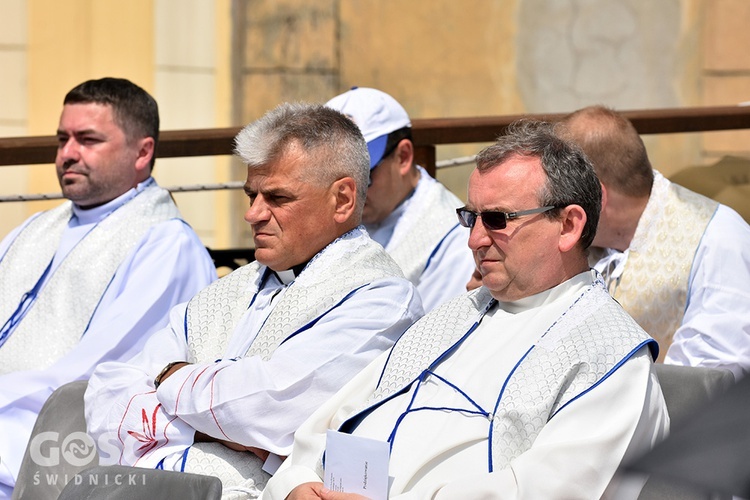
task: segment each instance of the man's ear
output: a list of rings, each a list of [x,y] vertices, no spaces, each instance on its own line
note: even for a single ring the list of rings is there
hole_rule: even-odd
[[[562,223],[559,244],[559,250],[564,253],[569,251],[575,247],[579,242],[587,219],[587,215],[581,206],[573,204],[567,206],[562,209],[561,217]]]
[[[607,190],[604,184],[600,183],[602,196],[601,194],[601,211],[604,211],[604,209],[607,203],[608,199],[608,195]]]
[[[414,150],[413,143],[408,139],[402,139],[397,146],[395,153],[399,166],[399,172],[401,176],[405,176],[409,173],[413,163],[414,157]]]
[[[357,197],[356,184],[353,178],[349,177],[344,177],[334,182],[331,187],[331,192],[335,200],[334,219],[339,224],[347,222],[353,214],[355,210]]]
[[[151,161],[155,153],[155,140],[151,137],[146,137],[137,140],[137,155],[135,165],[135,169],[141,174],[145,173],[150,174]],[[138,175],[144,179],[148,177],[148,175]]]

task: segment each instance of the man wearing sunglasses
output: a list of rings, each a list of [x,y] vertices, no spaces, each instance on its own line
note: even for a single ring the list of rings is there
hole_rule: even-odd
[[[562,122],[567,135],[583,149],[595,168],[602,184],[603,206],[597,235],[592,244],[592,264],[604,275],[611,293],[646,331],[659,341],[661,361],[671,364],[727,368],[739,379],[750,371],[750,301],[750,226],[731,208],[672,183],[652,167],[642,140],[629,120],[613,110],[600,106],[591,106],[569,115]]]
[[[461,206],[461,201],[414,162],[414,149],[411,138],[411,122],[405,110],[393,97],[377,89],[356,87],[328,101],[327,105],[349,116],[360,128],[367,142],[370,158],[370,180],[362,220],[370,236],[384,247],[399,265],[408,279],[417,286],[426,312],[443,302],[464,292],[466,283],[473,271],[473,260],[467,246],[468,232],[458,225],[455,216],[455,209]]]
[[[619,465],[664,436],[670,423],[653,365],[657,345],[611,297],[599,275],[588,267],[587,250],[596,232],[601,196],[599,182],[583,153],[558,137],[549,123],[521,122],[477,156],[477,169],[470,175],[467,206],[458,210],[460,223],[471,228],[469,243],[484,285],[442,305],[409,328],[390,351],[370,365],[322,407],[297,431],[292,454],[265,489],[263,499],[323,498],[329,500],[356,498],[350,494],[325,490],[320,478],[340,475],[340,471],[327,466],[334,460],[325,435],[329,429],[350,442],[347,452],[353,460],[359,437],[387,442],[389,499],[522,498],[539,499],[598,498],[621,492],[615,473]],[[368,469],[368,480],[375,481],[373,468]]]

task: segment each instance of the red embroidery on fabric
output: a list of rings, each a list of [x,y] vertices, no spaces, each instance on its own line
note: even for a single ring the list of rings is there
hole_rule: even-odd
[[[150,420],[147,414],[145,408],[142,408],[142,425],[143,433],[129,430],[127,433],[138,441],[144,443],[135,451],[141,456],[142,456],[154,449],[158,445],[158,441],[156,437],[157,422],[156,421],[158,412],[162,405],[159,404],[155,407]]]

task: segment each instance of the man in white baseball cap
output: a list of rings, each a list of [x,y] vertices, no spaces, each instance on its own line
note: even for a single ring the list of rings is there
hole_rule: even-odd
[[[469,232],[458,224],[455,210],[463,205],[460,199],[433,178],[421,167],[415,164],[410,119],[403,107],[392,97],[384,92],[371,88],[356,87],[331,99],[326,105],[350,117],[362,131],[370,154],[370,180],[362,220],[371,237],[383,246],[400,266],[408,279],[417,286],[426,312],[462,293],[475,267],[472,255],[467,245]]]

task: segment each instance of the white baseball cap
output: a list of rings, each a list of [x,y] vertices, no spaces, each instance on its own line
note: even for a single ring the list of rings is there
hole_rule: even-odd
[[[352,89],[329,100],[325,105],[348,116],[358,125],[367,143],[370,156],[370,169],[378,164],[384,155],[388,136],[393,131],[412,126],[408,115],[404,109],[393,97],[377,89],[362,87],[353,87]]]

